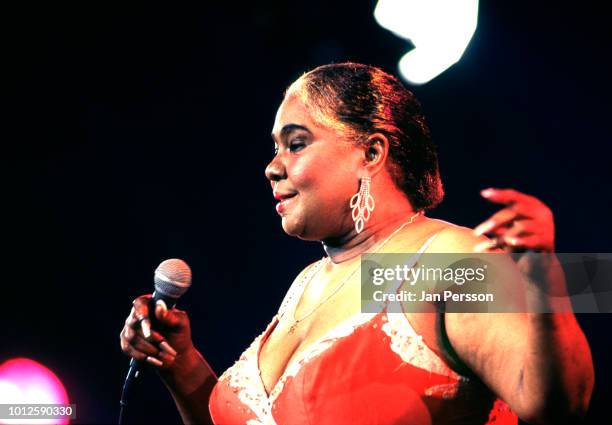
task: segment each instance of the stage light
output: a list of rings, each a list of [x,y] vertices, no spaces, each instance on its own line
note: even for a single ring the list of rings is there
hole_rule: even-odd
[[[41,364],[26,358],[16,358],[7,361],[0,365],[0,404],[69,404],[68,396],[62,383],[53,372]],[[69,419],[38,419],[26,420],[0,419],[0,424],[69,424]]]
[[[478,16],[478,0],[379,0],[374,11],[374,17],[380,25],[402,38],[410,40],[415,47],[399,60],[399,70],[402,76],[413,84],[423,84],[431,80],[457,62],[462,56],[476,29]]]

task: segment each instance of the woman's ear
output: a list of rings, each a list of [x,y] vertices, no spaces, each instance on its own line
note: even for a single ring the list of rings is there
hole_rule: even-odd
[[[374,175],[383,167],[387,157],[389,148],[389,143],[387,137],[380,133],[375,133],[368,137],[366,144],[365,155],[366,167],[370,169],[369,175]]]

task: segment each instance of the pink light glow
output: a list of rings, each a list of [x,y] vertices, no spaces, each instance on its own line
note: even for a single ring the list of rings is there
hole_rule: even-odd
[[[69,404],[67,393],[62,383],[53,372],[41,364],[26,358],[15,358],[0,364],[0,404]],[[36,424],[69,424],[69,419],[26,420],[22,419],[16,420],[0,419],[0,424],[23,424],[27,423]]]

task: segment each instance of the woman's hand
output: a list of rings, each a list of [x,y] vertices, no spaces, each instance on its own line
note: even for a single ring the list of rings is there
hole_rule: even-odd
[[[561,312],[572,311],[568,298],[564,273],[554,252],[555,238],[555,228],[553,214],[549,207],[535,197],[510,189],[489,189],[482,190],[481,195],[492,202],[506,205],[506,207],[497,212],[474,229],[474,234],[478,236],[485,234],[490,235],[491,239],[478,244],[474,248],[474,252],[487,253],[504,251],[509,254],[516,253],[523,254],[514,258],[519,269],[528,282],[537,289],[536,296],[531,299],[532,311],[554,311]]]
[[[191,333],[189,321],[186,312],[176,309],[168,310],[163,301],[158,301],[155,306],[155,329],[152,329],[149,307],[152,297],[151,295],[143,295],[133,300],[133,307],[120,334],[120,343],[122,351],[127,355],[141,361],[145,361],[154,366],[161,369],[171,369],[174,365],[177,357],[194,349],[191,339]]]
[[[473,250],[477,252],[493,252],[499,249],[509,252],[522,252],[527,250],[541,252],[554,252],[555,229],[552,211],[540,200],[532,196],[517,191],[513,189],[491,189],[482,190],[481,195],[492,202],[507,205],[474,229],[474,234],[478,236],[485,234],[491,235],[493,239],[478,244]]]
[[[127,355],[141,361],[146,361],[158,369],[160,375],[173,397],[184,423],[198,423],[213,424],[208,407],[209,397],[217,381],[215,374],[205,360],[193,345],[191,338],[190,322],[185,312],[177,309],[168,310],[163,301],[158,301],[155,307],[153,325],[152,329],[149,307],[152,295],[143,295],[133,300],[133,307],[120,334],[121,349]]]

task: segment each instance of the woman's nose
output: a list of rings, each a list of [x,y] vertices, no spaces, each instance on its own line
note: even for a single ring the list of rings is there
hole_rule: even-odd
[[[265,172],[266,178],[272,182],[275,182],[285,178],[285,168],[277,154],[272,160],[266,167]]]

